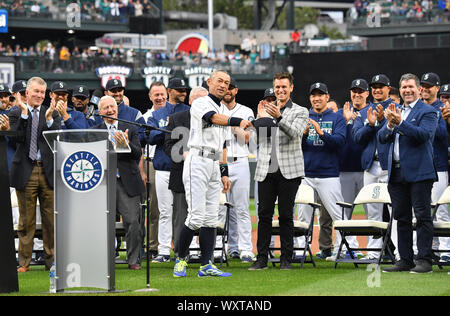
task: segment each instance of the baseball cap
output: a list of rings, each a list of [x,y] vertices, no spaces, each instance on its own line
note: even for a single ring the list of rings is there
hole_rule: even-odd
[[[439,93],[441,95],[450,95],[450,84],[445,84],[441,86]]]
[[[236,88],[237,88],[237,84],[235,79],[234,78],[230,78],[230,80],[229,89]]]
[[[121,80],[117,79],[109,79],[106,84],[105,89],[108,90],[108,91],[116,88],[125,89],[123,85],[122,84]]]
[[[356,79],[352,81],[351,85],[350,90],[354,88],[359,88],[365,91],[367,91],[369,90],[369,86],[366,80],[362,79]]]
[[[25,80],[19,80],[14,83],[12,87],[12,92],[14,93],[26,91],[27,83]]]
[[[309,90],[309,94],[311,94],[314,90],[318,90],[324,93],[324,94],[328,94],[328,90],[327,86],[323,83],[321,83],[317,82],[317,83],[312,84]]]
[[[432,86],[439,86],[440,84],[440,79],[438,75],[434,73],[430,72],[431,73],[426,73],[421,77],[420,84],[428,84]]]
[[[79,96],[89,98],[90,94],[89,95],[89,90],[86,86],[80,85],[78,85],[73,88],[72,96],[75,97]]]
[[[69,90],[67,86],[64,82],[60,81],[56,81],[58,82],[54,82],[51,86],[51,92],[64,92],[69,93]]]
[[[169,80],[168,87],[166,88],[171,89],[187,89],[185,82],[185,81],[179,78],[172,78]]]
[[[390,86],[390,81],[388,77],[386,75],[382,74],[380,74],[373,76],[370,85],[371,86],[375,84],[382,84],[386,86]]]
[[[273,88],[269,88],[265,90],[264,93],[264,97],[263,97],[264,99],[268,97],[275,97],[274,91]]]
[[[0,93],[6,93],[11,94],[11,92],[8,86],[9,85],[4,84],[0,84]]]

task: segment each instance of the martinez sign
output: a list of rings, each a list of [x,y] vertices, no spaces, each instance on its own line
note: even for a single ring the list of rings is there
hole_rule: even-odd
[[[185,69],[184,73],[185,75],[188,79],[188,84],[190,88],[193,88],[197,86],[201,86],[203,82],[207,80],[208,79],[210,75],[215,69],[210,67],[190,67],[192,68]]]

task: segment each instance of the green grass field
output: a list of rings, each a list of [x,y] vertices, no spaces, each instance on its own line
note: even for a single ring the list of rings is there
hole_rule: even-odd
[[[311,296],[343,295],[358,296],[450,296],[450,267],[444,267],[443,271],[436,267],[432,274],[422,275],[416,275],[408,273],[387,274],[373,269],[368,270],[368,265],[361,265],[357,269],[351,264],[340,263],[334,270],[334,263],[316,259],[317,268],[307,263],[300,271],[300,264],[293,264],[292,271],[280,271],[278,266],[274,267],[270,265],[268,270],[258,271],[248,271],[249,264],[245,264],[236,259],[229,261],[229,267],[223,266],[224,271],[231,272],[234,276],[227,278],[209,278],[205,279],[196,277],[199,264],[192,264],[188,266],[188,277],[176,280],[172,275],[174,263],[150,264],[150,287],[158,289],[158,292],[140,293],[134,291],[146,288],[146,265],[144,261],[142,271],[131,271],[127,269],[127,265],[116,264],[116,289],[125,291],[121,293],[110,293],[106,295],[128,296],[132,295],[167,296],[296,296],[302,295]],[[31,271],[19,275],[19,292],[6,295],[48,295],[49,281],[49,272],[44,270],[43,266],[32,266]],[[355,211],[355,215],[364,215],[362,208]],[[252,200],[251,205],[252,216],[256,216]],[[123,260],[126,254],[122,253]]]
[[[230,267],[223,266],[223,270],[233,273],[233,277],[225,278],[210,278],[204,279],[196,277],[199,264],[192,264],[188,266],[188,277],[181,279],[177,279],[172,276],[173,263],[150,264],[150,287],[158,289],[158,292],[146,293],[138,293],[133,291],[146,287],[146,270],[136,271],[129,271],[126,265],[116,265],[116,289],[127,291],[123,293],[112,293],[107,295],[193,296],[279,296],[322,295],[389,296],[393,295],[408,296],[412,295],[425,296],[450,296],[450,276],[448,267],[440,270],[436,267],[432,274],[422,275],[416,275],[408,273],[388,274],[379,272],[374,270],[368,271],[366,266],[362,265],[358,268],[354,268],[352,264],[340,264],[337,269],[333,269],[333,263],[322,261],[317,261],[317,268],[308,263],[301,271],[299,264],[293,264],[293,271],[280,271],[278,267],[269,266],[269,269],[261,271],[248,271],[249,264],[244,264],[237,260],[230,260]],[[42,267],[33,267],[30,272],[19,275],[19,283],[20,291],[9,295],[48,295],[49,279],[49,272]]]

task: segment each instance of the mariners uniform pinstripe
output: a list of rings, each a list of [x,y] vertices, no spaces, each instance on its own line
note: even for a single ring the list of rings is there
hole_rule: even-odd
[[[253,250],[252,239],[252,229],[251,218],[249,210],[250,184],[250,169],[248,159],[249,150],[247,144],[233,135],[231,128],[229,128],[230,135],[229,145],[227,149],[229,176],[231,183],[231,188],[227,195],[228,201],[234,206],[230,211],[229,237],[228,241],[229,253],[236,252],[240,253],[241,258],[245,256],[253,257],[252,248]],[[224,114],[229,116],[238,117],[250,121],[254,119],[254,114],[251,109],[238,103],[230,110],[224,105]]]
[[[216,227],[218,220],[219,201],[220,189],[220,177],[219,161],[227,134],[228,128],[226,127],[206,123],[202,118],[206,113],[213,111],[219,114],[223,113],[224,109],[213,101],[210,96],[207,96],[196,99],[191,106],[191,122],[190,137],[188,143],[189,152],[184,163],[183,178],[188,206],[188,214],[185,224],[190,230],[196,230],[202,227]],[[214,159],[206,157],[208,155]]]

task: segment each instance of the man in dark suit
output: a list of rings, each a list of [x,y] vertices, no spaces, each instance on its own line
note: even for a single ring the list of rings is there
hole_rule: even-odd
[[[17,149],[11,164],[10,175],[10,182],[12,187],[16,188],[19,207],[19,226],[18,230],[19,242],[19,265],[18,272],[26,272],[30,270],[29,266],[32,258],[33,242],[36,226],[36,208],[37,198],[39,198],[42,221],[42,228],[44,248],[44,256],[46,268],[50,269],[53,261],[54,251],[54,172],[53,153],[43,137],[43,131],[60,129],[61,120],[54,104],[49,106],[43,105],[47,84],[41,77],[33,77],[27,81],[26,100],[21,97],[17,100],[17,106],[12,109],[9,114],[11,130],[24,132],[22,137],[13,138]]]
[[[187,143],[189,139],[190,121],[190,110],[176,113],[170,116],[168,122],[166,129],[173,132],[165,134],[164,151],[170,157],[172,161],[170,169],[169,188],[173,194],[173,232],[174,248],[175,258],[178,254],[178,238],[187,216],[187,211],[188,207],[186,199],[182,176],[183,172],[184,159],[188,151]],[[208,90],[202,87],[196,87],[191,90],[189,98],[189,106],[196,98],[208,95]]]
[[[140,253],[142,242],[141,228],[140,224],[143,219],[141,218],[140,197],[145,191],[145,187],[140,174],[138,165],[142,154],[140,144],[138,131],[136,127],[132,125],[112,119],[104,118],[104,122],[92,128],[99,129],[106,129],[111,133],[111,138],[115,140],[118,145],[125,145],[124,140],[117,131],[123,131],[123,134],[131,149],[131,153],[119,153],[117,160],[117,177],[116,210],[122,217],[126,232],[125,239],[127,243],[127,257],[129,269],[134,270],[141,270]],[[100,99],[98,107],[98,113],[107,116],[117,118],[118,114],[118,107],[116,102],[112,96],[105,96]]]
[[[438,114],[435,109],[426,105],[420,98],[420,82],[417,76],[410,74],[404,74],[400,80],[400,93],[404,102],[402,109],[397,108],[391,103],[385,111],[386,122],[377,135],[380,142],[390,144],[388,159],[388,173],[389,177],[388,188],[391,198],[394,217],[398,222],[398,246],[401,260],[396,262],[394,266],[383,269],[384,272],[392,272],[411,271],[411,273],[432,273],[432,249],[433,227],[430,209],[431,199],[431,191],[433,183],[438,178],[433,161],[433,141],[438,122]],[[417,220],[417,242],[418,252],[416,264],[413,260],[413,248],[412,208]]]

